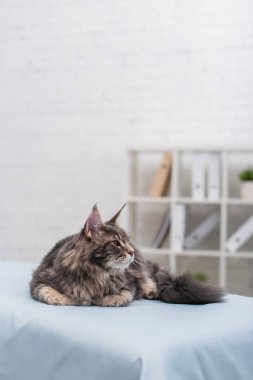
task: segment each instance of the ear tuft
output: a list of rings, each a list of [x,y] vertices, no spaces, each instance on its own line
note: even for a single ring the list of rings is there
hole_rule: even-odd
[[[97,204],[94,204],[93,208],[91,213],[86,221],[84,228],[85,234],[88,239],[92,239],[97,230],[98,226],[103,223],[102,222],[100,215],[100,214],[97,208]]]
[[[97,207],[97,203],[96,202],[93,206],[92,211],[98,211]]]
[[[121,212],[126,205],[126,202],[121,208],[110,220],[105,223],[109,224],[116,224]]]

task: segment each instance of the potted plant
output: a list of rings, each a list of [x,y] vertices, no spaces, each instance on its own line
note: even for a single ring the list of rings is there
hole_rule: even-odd
[[[195,274],[194,273],[193,278],[196,280],[200,282],[206,282],[208,281],[208,277],[205,273],[201,272],[199,272]]]
[[[241,181],[240,192],[241,198],[246,199],[253,199],[253,169],[249,168],[250,169],[243,170],[239,175]]]

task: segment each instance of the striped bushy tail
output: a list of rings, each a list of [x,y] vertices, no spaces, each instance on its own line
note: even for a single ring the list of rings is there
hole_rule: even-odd
[[[222,302],[224,294],[223,290],[214,286],[206,285],[194,280],[189,273],[185,273],[179,276],[175,277],[170,274],[166,269],[159,269],[154,273],[157,284],[158,290],[158,298],[163,301],[168,303],[185,304],[207,304],[211,303]]]

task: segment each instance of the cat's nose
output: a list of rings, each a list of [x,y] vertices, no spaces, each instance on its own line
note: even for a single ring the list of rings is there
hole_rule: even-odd
[[[127,244],[126,249],[128,254],[132,256],[134,255],[134,248],[129,244]]]
[[[127,251],[129,255],[133,256],[134,254],[134,248],[132,247],[128,247],[128,250]]]

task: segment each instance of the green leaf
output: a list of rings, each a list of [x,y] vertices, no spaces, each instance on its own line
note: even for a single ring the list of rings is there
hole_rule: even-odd
[[[206,282],[208,281],[208,277],[205,273],[199,272],[195,274],[194,273],[193,278],[196,280],[202,282]]]
[[[240,171],[239,177],[241,180],[242,181],[253,181],[253,169],[250,168],[245,170],[241,172]]]

